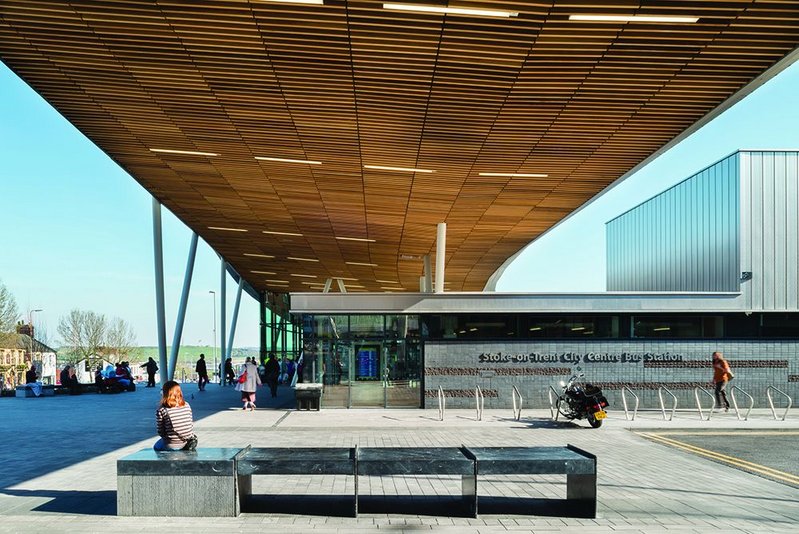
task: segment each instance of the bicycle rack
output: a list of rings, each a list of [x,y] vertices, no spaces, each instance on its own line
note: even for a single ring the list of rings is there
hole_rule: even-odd
[[[625,412],[625,418],[628,420],[634,420],[637,414],[639,406],[640,400],[638,395],[631,389],[627,386],[624,386],[621,391],[624,410]],[[629,392],[633,396],[635,400],[635,407],[633,411],[632,418],[629,417],[628,403],[627,402],[625,391]]]
[[[547,391],[550,404],[550,414],[553,421],[558,421],[559,412],[557,409],[556,404],[557,400],[560,396],[559,392],[550,385],[548,391]]]
[[[674,412],[675,413],[678,401],[677,397],[670,390],[664,386],[660,386],[658,389],[658,395],[664,420],[673,421]],[[673,398],[673,404],[670,417],[667,419],[665,406],[663,398],[663,392],[665,392]]]
[[[443,422],[444,418],[446,407],[446,398],[444,394],[443,387],[439,386],[437,395],[438,397],[438,408],[439,420]]]
[[[521,417],[521,413],[523,402],[523,398],[517,387],[514,384],[512,391],[513,411],[515,420],[519,421]]]
[[[785,420],[790,409],[792,405],[792,398],[787,394],[774,386],[768,386],[766,391],[769,404],[773,415],[775,420]],[[776,412],[773,402],[772,391],[775,391],[780,394],[787,398],[788,402],[786,409],[781,418],[778,418]]]
[[[754,402],[753,396],[749,394],[738,386],[733,386],[730,391],[731,393],[731,398],[733,405],[736,412],[736,416],[738,420],[742,420],[738,404],[736,398],[736,391],[738,391],[749,399],[749,406],[743,418],[743,420],[747,420],[750,413],[753,408]]]
[[[714,410],[716,406],[715,396],[705,389],[700,387],[694,387],[694,394],[698,411],[700,416],[700,420],[705,420],[710,421]],[[699,396],[700,391],[710,397],[712,401],[711,407],[709,411],[706,420],[704,414]]]
[[[482,390],[479,385],[475,388],[476,406],[476,411],[477,409],[476,420],[481,422],[483,413],[484,403],[484,396]]]

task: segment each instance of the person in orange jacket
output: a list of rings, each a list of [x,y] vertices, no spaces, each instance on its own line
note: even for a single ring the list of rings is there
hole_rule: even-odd
[[[723,357],[722,353],[717,351],[712,354],[713,371],[713,381],[715,385],[715,394],[717,406],[721,407],[723,398],[725,411],[729,411],[729,404],[726,393],[726,386],[728,381],[734,377],[734,376],[727,361]]]

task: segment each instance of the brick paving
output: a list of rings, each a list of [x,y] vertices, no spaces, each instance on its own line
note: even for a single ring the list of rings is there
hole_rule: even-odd
[[[187,384],[201,446],[445,446],[524,446],[573,444],[599,455],[599,517],[595,519],[559,518],[545,501],[529,501],[537,515],[519,514],[520,497],[543,499],[565,497],[565,476],[491,477],[480,480],[481,518],[466,518],[453,503],[460,491],[460,480],[454,477],[366,477],[359,479],[359,492],[364,496],[360,518],[341,517],[333,495],[352,494],[353,477],[335,476],[299,477],[254,476],[255,507],[237,518],[117,518],[115,460],[155,442],[154,413],[158,390],[141,388],[135,393],[30,399],[0,398],[4,446],[0,450],[0,532],[27,532],[49,530],[60,532],[148,531],[165,527],[178,532],[260,531],[329,533],[430,531],[460,533],[515,532],[718,532],[791,532],[799,522],[799,493],[798,489],[645,440],[629,429],[740,428],[799,428],[799,411],[794,410],[785,422],[772,420],[767,410],[756,410],[749,421],[738,422],[732,414],[716,414],[711,422],[701,422],[696,412],[678,412],[674,421],[664,422],[659,412],[643,412],[635,422],[625,421],[623,413],[612,412],[604,427],[595,431],[586,425],[549,421],[547,410],[525,410],[521,422],[513,421],[510,410],[485,410],[482,422],[475,421],[475,410],[449,410],[443,423],[432,410],[325,410],[318,412],[291,411],[291,391],[281,388],[280,398],[273,401],[260,391],[257,412],[242,412],[234,390],[211,385],[203,395]],[[411,498],[389,498],[409,494],[425,495]],[[285,513],[270,511],[278,505]]]

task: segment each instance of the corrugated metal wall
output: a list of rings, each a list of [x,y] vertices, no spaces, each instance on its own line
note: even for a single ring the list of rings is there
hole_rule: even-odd
[[[741,270],[752,272],[752,280],[742,283],[741,288],[751,310],[793,311],[799,309],[799,152],[740,152],[741,187]]]
[[[606,228],[607,250],[607,290],[612,291],[738,291],[740,274],[739,259],[739,154],[735,153],[607,223]]]

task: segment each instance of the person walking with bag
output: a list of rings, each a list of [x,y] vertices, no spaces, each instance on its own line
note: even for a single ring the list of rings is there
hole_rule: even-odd
[[[726,386],[728,381],[735,377],[730,368],[729,363],[724,359],[722,353],[717,351],[713,353],[712,357],[713,371],[714,369],[713,379],[715,386],[715,394],[717,406],[721,407],[723,399],[725,412],[729,410],[729,404],[726,393]]]
[[[169,381],[163,386],[162,395],[156,414],[156,424],[157,432],[160,438],[154,445],[154,450],[159,451],[194,450],[197,444],[197,439],[193,431],[193,417],[190,405],[185,401],[179,384],[174,381]]]
[[[256,407],[256,388],[262,384],[258,372],[257,368],[252,361],[248,358],[244,365],[241,375],[239,376],[236,388],[241,391],[241,399],[243,403],[243,409],[247,411],[248,407],[252,412]]]

